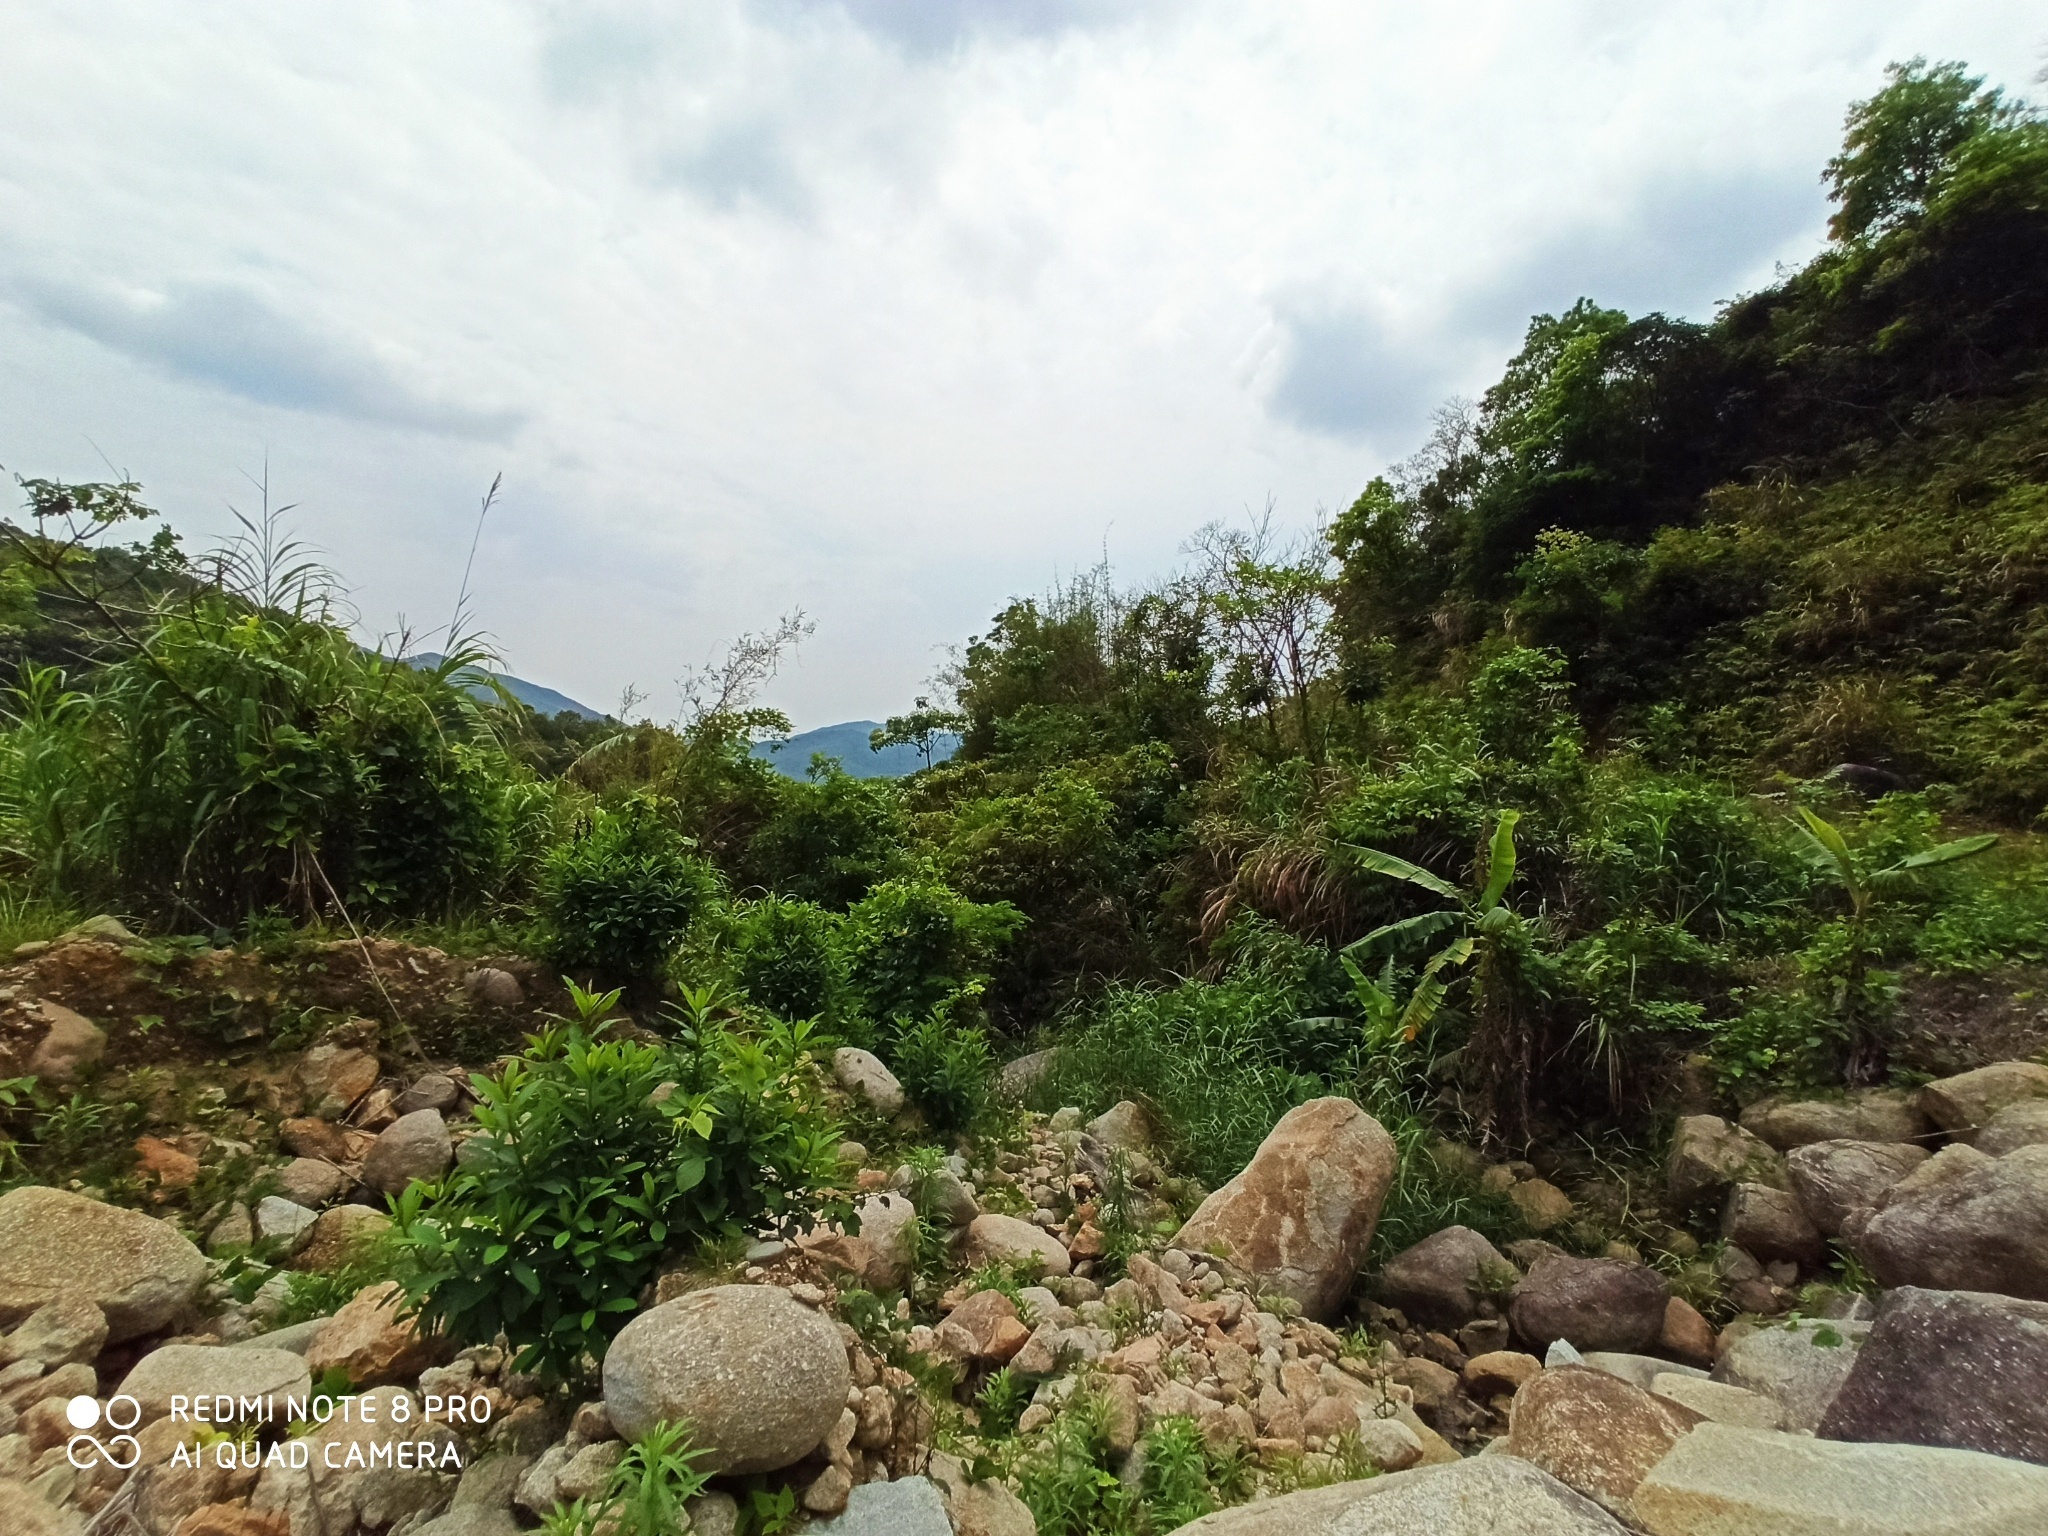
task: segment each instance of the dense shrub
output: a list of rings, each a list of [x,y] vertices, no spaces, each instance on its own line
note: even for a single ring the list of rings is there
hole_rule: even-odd
[[[883,882],[848,911],[846,945],[852,983],[868,1015],[878,1022],[921,1019],[956,999],[977,993],[992,959],[1023,923],[1022,915],[1010,904],[971,902],[935,880],[919,879]]]
[[[941,1011],[899,1028],[885,1048],[888,1061],[908,1095],[934,1130],[948,1134],[969,1129],[987,1102],[995,1056],[980,1029],[955,1026]]]
[[[731,956],[735,978],[752,1002],[786,1019],[819,1019],[831,1023],[840,1023],[852,1002],[844,953],[843,919],[837,914],[805,901],[773,897],[736,907],[723,940]]]
[[[753,835],[747,853],[750,876],[768,890],[840,911],[865,895],[876,883],[898,873],[906,863],[907,820],[896,785],[886,780],[861,779],[830,769],[805,782],[783,780],[775,808]]]
[[[675,1046],[611,1039],[570,1026],[541,1034],[495,1077],[478,1077],[480,1134],[444,1186],[412,1186],[400,1202],[400,1226],[417,1271],[406,1281],[425,1318],[465,1344],[488,1343],[502,1332],[518,1350],[521,1367],[571,1379],[601,1357],[668,1255],[705,1241],[799,1214],[832,1173],[838,1131],[815,1109],[802,1065],[802,1031],[777,1027],[759,1040],[715,1030]]]
[[[717,897],[718,880],[710,866],[693,856],[653,799],[635,796],[616,808],[595,807],[572,836],[550,852],[541,870],[539,904],[549,956],[558,966],[608,982],[644,982],[655,975],[683,938],[691,922]]]

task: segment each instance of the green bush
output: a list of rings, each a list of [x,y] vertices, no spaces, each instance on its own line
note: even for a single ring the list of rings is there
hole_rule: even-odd
[[[814,1108],[803,1062],[804,1030],[777,1026],[759,1040],[712,1029],[678,1045],[606,1039],[573,1026],[545,1031],[495,1077],[480,1078],[476,1117],[483,1131],[444,1186],[412,1186],[398,1203],[401,1234],[417,1272],[406,1281],[425,1318],[465,1344],[487,1343],[502,1332],[518,1351],[521,1366],[572,1379],[601,1357],[670,1253],[800,1214],[834,1171],[838,1130]]]
[[[846,936],[852,983],[866,1010],[878,1022],[921,1019],[984,983],[989,962],[1023,923],[1022,915],[1006,902],[982,903],[968,900],[934,879],[885,881],[849,910]]]
[[[899,792],[891,781],[859,779],[837,769],[818,773],[807,783],[780,779],[778,804],[750,840],[747,858],[752,878],[773,892],[841,911],[904,866],[908,827]]]
[[[956,1133],[972,1125],[986,1104],[994,1068],[994,1055],[982,1031],[953,1025],[943,1012],[936,1012],[900,1030],[887,1048],[889,1062],[905,1091],[935,1132]]]
[[[550,851],[541,870],[539,902],[549,958],[564,969],[597,977],[602,982],[645,982],[655,976],[680,943],[693,920],[715,900],[719,888],[715,870],[689,853],[686,842],[663,817],[661,806],[649,798],[636,796],[614,809],[597,807],[569,840]]]
[[[852,1003],[843,948],[842,917],[809,902],[773,897],[736,907],[723,940],[731,957],[735,979],[751,1001],[785,1019],[817,1019],[836,1024]]]

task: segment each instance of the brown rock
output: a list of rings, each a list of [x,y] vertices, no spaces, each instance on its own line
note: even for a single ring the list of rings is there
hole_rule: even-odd
[[[1485,1401],[1502,1394],[1513,1394],[1543,1371],[1542,1362],[1530,1354],[1503,1350],[1479,1356],[1467,1362],[1460,1376],[1466,1389],[1474,1398]]]
[[[1755,1184],[1737,1184],[1729,1193],[1720,1224],[1724,1238],[1763,1261],[1787,1260],[1806,1268],[1818,1265],[1826,1254],[1825,1243],[1796,1196],[1788,1191]]]
[[[291,1536],[288,1518],[281,1512],[256,1512],[245,1505],[224,1503],[205,1506],[187,1515],[176,1527],[171,1536]]]
[[[1632,1496],[1645,1475],[1703,1416],[1604,1372],[1574,1365],[1543,1372],[1516,1395],[1510,1417],[1508,1453],[1523,1458],[1624,1520],[1636,1522]]]
[[[307,1367],[316,1378],[329,1369],[340,1369],[357,1387],[394,1383],[412,1378],[435,1361],[437,1341],[422,1337],[414,1319],[405,1315],[405,1297],[396,1282],[388,1281],[365,1288],[341,1309],[314,1338],[305,1353]]]
[[[69,1510],[60,1510],[43,1499],[35,1490],[16,1480],[0,1476],[0,1530],[11,1536],[81,1536],[85,1523]]]
[[[1787,1101],[1774,1098],[1760,1101],[1742,1113],[1741,1125],[1781,1152],[1820,1141],[1845,1140],[1884,1142],[1913,1142],[1921,1139],[1933,1128],[1910,1093],[1891,1089],[1872,1089],[1848,1094],[1843,1099],[1820,1101]]]
[[[156,1183],[160,1190],[169,1191],[190,1188],[200,1173],[199,1160],[158,1138],[144,1135],[135,1142],[138,1173]]]
[[[1476,1317],[1481,1296],[1504,1279],[1511,1284],[1519,1276],[1511,1263],[1482,1235],[1466,1226],[1449,1226],[1387,1260],[1376,1283],[1379,1300],[1424,1325],[1457,1329]]]
[[[1418,1357],[1411,1357],[1396,1364],[1388,1375],[1395,1384],[1409,1388],[1413,1395],[1414,1404],[1419,1412],[1432,1413],[1445,1407],[1452,1401],[1459,1384],[1459,1375],[1433,1361]]]
[[[89,1020],[70,1009],[49,1001],[42,1001],[38,1008],[48,1027],[28,1062],[28,1073],[53,1087],[71,1088],[101,1060],[106,1043],[106,1034]]]
[[[1646,1267],[1609,1259],[1584,1259],[1554,1254],[1539,1259],[1517,1289],[1509,1311],[1517,1334],[1540,1349],[1563,1337],[1581,1350],[1639,1351],[1661,1333],[1669,1295],[1667,1282]]]
[[[320,1159],[298,1158],[277,1172],[278,1192],[286,1199],[307,1209],[318,1211],[347,1191],[352,1181],[347,1174],[333,1164]]]
[[[1917,1169],[1930,1155],[1926,1148],[1909,1143],[1831,1140],[1802,1145],[1786,1158],[1792,1188],[1813,1225],[1826,1237],[1838,1236],[1852,1212],[1874,1209],[1886,1191]]]
[[[950,1312],[939,1328],[940,1341],[966,1361],[1005,1362],[1015,1355],[1031,1334],[1021,1321],[1014,1303],[1002,1292],[987,1290],[974,1293]],[[958,1343],[952,1330],[958,1330]]]
[[[1509,1191],[1509,1198],[1530,1230],[1539,1233],[1550,1230],[1570,1220],[1574,1213],[1573,1202],[1553,1184],[1539,1178],[1520,1181]]]
[[[288,1267],[302,1272],[332,1272],[359,1258],[366,1248],[394,1229],[390,1216],[365,1206],[351,1204],[336,1206],[322,1212],[308,1229],[305,1243],[291,1259]]]
[[[1666,1165],[1666,1188],[1672,1207],[1683,1213],[1710,1199],[1719,1200],[1732,1185],[1744,1182],[1784,1185],[1785,1175],[1783,1156],[1755,1135],[1714,1115],[1683,1116],[1677,1123]]]
[[[381,1070],[375,1055],[365,1050],[322,1043],[308,1049],[301,1058],[298,1070],[299,1080],[316,1116],[336,1121],[376,1085]]]
[[[991,1213],[974,1217],[968,1228],[965,1262],[972,1268],[991,1263],[1038,1263],[1044,1276],[1065,1276],[1071,1272],[1071,1259],[1065,1247],[1043,1229],[1018,1218]]]
[[[2006,1061],[1926,1084],[1920,1089],[1919,1106],[1940,1128],[1965,1141],[2008,1106],[2026,1100],[2048,1098],[2048,1066],[2026,1061]]]
[[[330,1121],[314,1117],[302,1117],[284,1120],[279,1127],[280,1141],[297,1157],[317,1159],[337,1164],[351,1160],[351,1147],[345,1131]]]
[[[1319,1320],[1337,1315],[1364,1258],[1397,1163],[1395,1144],[1380,1124],[1349,1099],[1323,1098],[1296,1107],[1280,1120],[1243,1171],[1206,1199],[1173,1240],[1177,1248],[1216,1255],[1299,1304],[1307,1316]]]
[[[1705,1317],[1681,1297],[1673,1296],[1666,1304],[1665,1316],[1656,1344],[1665,1353],[1681,1361],[1702,1368],[1711,1367],[1715,1360],[1717,1340],[1715,1330]]]

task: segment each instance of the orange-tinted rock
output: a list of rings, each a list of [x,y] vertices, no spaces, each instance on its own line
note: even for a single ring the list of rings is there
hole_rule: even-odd
[[[436,1341],[421,1336],[415,1319],[403,1316],[404,1297],[396,1282],[387,1281],[364,1289],[338,1312],[317,1335],[305,1353],[307,1367],[316,1379],[329,1369],[339,1369],[358,1387],[410,1380],[435,1361]]]
[[[281,1511],[258,1512],[238,1504],[215,1504],[193,1511],[175,1529],[172,1536],[291,1536],[288,1517]]]
[[[1177,1248],[1215,1255],[1297,1302],[1311,1319],[1336,1316],[1362,1264],[1397,1163],[1396,1147],[1387,1132],[1352,1100],[1331,1097],[1309,1101],[1283,1116],[1244,1170],[1205,1200],[1173,1240]]]
[[[1662,1328],[1657,1343],[1663,1352],[1694,1366],[1711,1367],[1716,1357],[1716,1333],[1711,1324],[1693,1307],[1682,1298],[1673,1296],[1667,1301]]]
[[[1616,1376],[1580,1365],[1544,1371],[1516,1394],[1510,1418],[1509,1453],[1526,1460],[1626,1521],[1634,1522],[1633,1495],[1644,1476],[1703,1416],[1692,1410],[1653,1395]]]
[[[147,1179],[151,1179],[163,1190],[177,1190],[189,1188],[197,1179],[200,1169],[197,1159],[158,1138],[144,1135],[135,1142],[138,1172]]]

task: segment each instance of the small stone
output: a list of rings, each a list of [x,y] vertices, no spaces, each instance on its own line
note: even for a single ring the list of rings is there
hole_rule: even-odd
[[[27,1073],[51,1087],[66,1089],[73,1087],[98,1064],[104,1054],[106,1035],[99,1027],[75,1011],[46,1000],[39,1004],[39,1011],[48,1028],[28,1060]]]
[[[841,1496],[840,1512],[835,1517],[811,1524],[808,1536],[953,1536],[953,1527],[938,1485],[924,1476],[908,1476],[888,1482],[864,1484]]]
[[[376,1085],[381,1071],[376,1055],[361,1049],[322,1042],[308,1049],[301,1058],[297,1074],[315,1116],[329,1120],[339,1120]]]
[[[361,1205],[338,1205],[321,1212],[308,1230],[304,1242],[292,1259],[291,1268],[306,1272],[332,1272],[359,1258],[368,1248],[394,1229],[392,1219],[386,1214]]]
[[[1514,1351],[1497,1351],[1468,1360],[1460,1375],[1466,1389],[1476,1400],[1485,1401],[1502,1394],[1512,1395],[1543,1371],[1543,1363],[1531,1355]]]
[[[1065,1247],[1055,1238],[1038,1227],[1013,1217],[992,1213],[975,1216],[968,1229],[965,1262],[971,1268],[991,1263],[1039,1263],[1043,1274],[1064,1276],[1071,1272],[1071,1259]]]
[[[1051,1048],[1029,1053],[1005,1064],[997,1074],[996,1089],[999,1096],[1014,1102],[1023,1100],[1030,1091],[1049,1071],[1053,1056]]]
[[[393,1383],[414,1378],[433,1361],[437,1345],[419,1334],[416,1318],[404,1316],[405,1296],[396,1282],[384,1281],[358,1292],[323,1328],[306,1350],[305,1363],[315,1376],[337,1368],[358,1386]]]
[[[610,1439],[588,1444],[576,1451],[557,1473],[555,1489],[557,1500],[571,1502],[580,1499],[590,1499],[601,1493],[628,1449],[620,1440]]]
[[[442,1113],[452,1110],[459,1102],[460,1092],[454,1079],[440,1073],[427,1073],[415,1080],[393,1103],[392,1112],[399,1118],[423,1110],[431,1110]]]
[[[833,1053],[833,1069],[836,1080],[847,1093],[866,1102],[874,1112],[886,1118],[894,1116],[903,1110],[905,1099],[901,1083],[883,1062],[871,1052],[853,1047],[841,1047]]]
[[[1530,1231],[1539,1233],[1551,1230],[1571,1220],[1575,1209],[1571,1200],[1553,1184],[1541,1179],[1529,1179],[1515,1185],[1508,1196]]]
[[[1694,1366],[1711,1367],[1717,1355],[1716,1331],[1703,1315],[1681,1297],[1673,1296],[1666,1304],[1665,1316],[1657,1341],[1658,1347],[1678,1359]]]
[[[494,967],[478,967],[465,979],[465,988],[473,1002],[494,1008],[509,1009],[521,1007],[525,1003],[524,989],[516,976],[505,970]]]
[[[136,1140],[137,1172],[147,1180],[155,1183],[160,1191],[172,1191],[190,1188],[201,1172],[198,1159],[154,1136],[143,1136]]]
[[[329,1162],[310,1158],[297,1158],[276,1173],[278,1192],[285,1200],[317,1212],[340,1197],[352,1183],[347,1174]]]
[[[280,1196],[267,1196],[258,1202],[253,1213],[254,1229],[259,1240],[280,1242],[294,1247],[301,1235],[307,1233],[319,1217],[317,1213]]]
[[[1758,1137],[1713,1115],[1683,1116],[1677,1124],[1666,1164],[1666,1190],[1673,1210],[1684,1213],[1709,1200],[1720,1200],[1731,1186],[1745,1182],[1782,1185],[1785,1179],[1783,1156]]]
[[[1762,1260],[1786,1260],[1805,1268],[1817,1266],[1826,1255],[1825,1242],[1795,1195],[1788,1191],[1754,1183],[1739,1183],[1730,1190],[1720,1223],[1723,1237]]]

